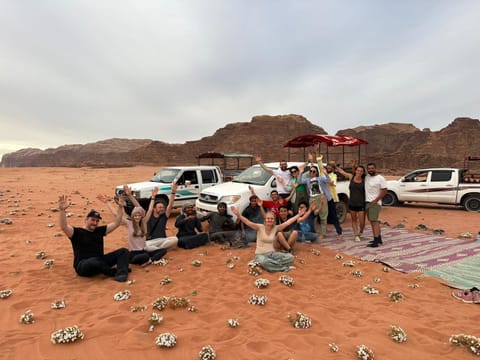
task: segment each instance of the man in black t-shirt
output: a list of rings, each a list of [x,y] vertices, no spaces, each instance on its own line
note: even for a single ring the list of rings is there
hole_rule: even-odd
[[[60,223],[61,228],[71,242],[74,255],[73,266],[76,272],[79,276],[90,277],[99,274],[103,274],[114,278],[115,281],[124,282],[128,279],[128,273],[129,251],[125,248],[121,248],[109,253],[104,254],[104,237],[120,226],[122,218],[122,209],[125,204],[124,198],[119,199],[119,208],[114,222],[102,226],[98,226],[99,222],[102,218],[99,212],[92,210],[88,213],[83,227],[73,227],[67,223],[67,217],[65,211],[70,205],[65,195],[61,195],[58,202]]]

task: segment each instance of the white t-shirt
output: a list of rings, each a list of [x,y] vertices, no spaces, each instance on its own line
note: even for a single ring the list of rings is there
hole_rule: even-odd
[[[365,178],[365,190],[366,202],[370,202],[376,199],[382,189],[386,189],[387,187],[387,183],[384,177],[380,175],[370,176],[372,175],[367,174]],[[377,204],[382,205],[381,200]]]
[[[283,184],[278,181],[276,182],[277,186],[277,190],[279,194],[289,194],[290,192],[285,189],[285,185],[287,185],[291,179],[291,175],[289,170],[284,171],[279,168],[272,171],[273,175],[277,177],[281,177],[283,180]]]

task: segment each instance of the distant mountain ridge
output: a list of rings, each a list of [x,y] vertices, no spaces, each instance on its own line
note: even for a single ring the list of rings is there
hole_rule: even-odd
[[[213,135],[181,144],[173,144],[147,139],[110,139],[86,144],[64,145],[57,148],[43,150],[37,149],[24,149],[3,155],[0,167],[85,167],[118,167],[140,165],[155,165],[159,166],[197,164],[197,154],[209,151],[260,154],[265,161],[277,161],[281,159],[300,161],[304,159],[305,153],[303,149],[284,149],[283,144],[294,137],[305,134],[327,134],[323,128],[312,123],[300,115],[291,114],[274,116],[266,115],[256,116],[249,122],[231,123],[217,130]],[[375,162],[379,168],[394,172],[421,167],[430,167],[463,166],[463,157],[470,155],[480,156],[480,123],[478,119],[458,118],[445,128],[434,132],[427,129],[420,130],[411,124],[391,123],[340,130],[336,135],[347,135],[354,136],[367,140],[369,144],[360,148],[361,162]],[[347,154],[343,156],[345,161],[357,156],[355,149],[346,148]],[[337,162],[339,149],[329,149]]]

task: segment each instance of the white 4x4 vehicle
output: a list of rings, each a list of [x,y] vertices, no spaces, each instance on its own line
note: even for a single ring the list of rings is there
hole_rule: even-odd
[[[217,211],[217,206],[219,202],[226,202],[228,209],[233,205],[241,212],[249,205],[249,198],[251,194],[249,186],[253,187],[256,194],[262,199],[270,199],[270,194],[272,190],[276,190],[276,178],[259,165],[253,165],[242,172],[231,181],[207,188],[201,192],[196,202],[196,211],[198,216],[202,217],[211,212]],[[337,214],[340,222],[344,222],[347,212],[347,206],[349,195],[349,181],[337,181],[337,192],[340,200],[337,204]],[[266,163],[265,165],[270,168],[275,169],[279,167],[279,162],[275,163]],[[287,166],[303,166],[305,162],[289,162]]]
[[[145,209],[148,208],[149,203],[154,187],[158,187],[158,192],[156,197],[156,201],[162,201],[167,207],[171,191],[171,186],[174,181],[178,184],[174,202],[174,207],[182,207],[185,203],[189,202],[193,203],[204,189],[218,184],[222,182],[222,174],[219,166],[177,166],[175,167],[166,167],[161,169],[155,174],[151,180],[137,183],[127,184],[131,189],[133,195]],[[118,185],[115,190],[115,196],[123,194],[123,185]],[[127,200],[127,209],[131,210],[132,204]]]
[[[419,169],[409,173],[397,180],[393,180],[387,181],[388,192],[382,200],[383,206],[394,206],[399,205],[405,202],[422,202],[443,204],[460,205],[466,210],[470,212],[480,212],[480,183],[466,169],[454,168],[430,168],[428,169]]]

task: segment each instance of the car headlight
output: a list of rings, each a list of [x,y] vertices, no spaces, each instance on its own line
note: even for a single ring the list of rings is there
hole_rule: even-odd
[[[225,202],[227,204],[233,204],[240,200],[241,196],[239,195],[230,195],[226,196],[223,196],[220,200],[219,202]]]

